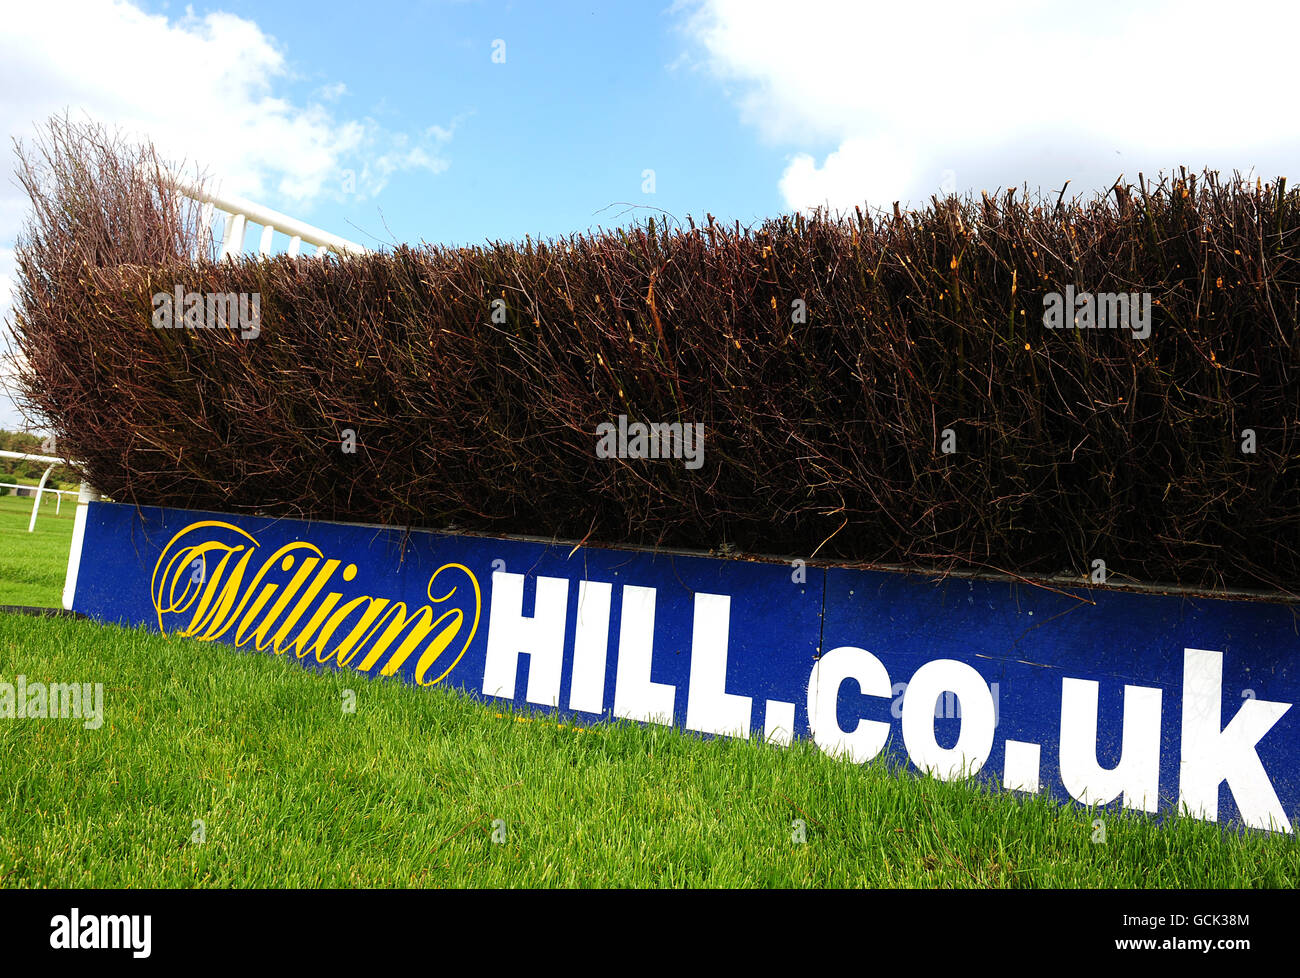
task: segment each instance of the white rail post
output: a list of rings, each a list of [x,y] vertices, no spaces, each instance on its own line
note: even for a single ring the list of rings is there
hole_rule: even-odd
[[[246,231],[246,220],[245,215],[237,213],[227,218],[220,258],[223,259],[240,255],[243,250]]]
[[[35,525],[40,503],[47,480],[52,470],[58,462],[48,466],[45,470],[38,484],[35,496],[35,501],[30,519],[28,533],[34,532]]]

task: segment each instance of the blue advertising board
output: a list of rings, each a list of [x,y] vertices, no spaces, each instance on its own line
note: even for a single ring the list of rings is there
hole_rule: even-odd
[[[705,734],[761,738],[779,743],[810,736],[824,751],[862,762],[888,751],[939,778],[981,777],[1011,789],[1150,812],[1179,809],[1199,818],[1290,832],[1300,800],[1300,718],[1290,707],[1300,696],[1300,607],[1283,603],[1035,585],[1027,582],[958,578],[583,546],[346,524],[252,517],[94,502],[77,534],[69,576],[73,609],[94,618],[296,659],[306,666],[398,677],[419,687],[439,684],[588,721],[617,717],[678,726]]]

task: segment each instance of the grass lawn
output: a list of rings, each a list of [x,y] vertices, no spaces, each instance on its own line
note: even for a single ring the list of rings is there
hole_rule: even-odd
[[[282,658],[76,620],[0,615],[0,681],[103,683],[103,724],[95,730],[74,719],[0,719],[0,886],[402,886],[519,885],[1293,887],[1300,885],[1300,844],[1291,836],[1240,835],[1190,818],[1158,825],[1146,817],[1061,807],[1043,797],[1026,798],[927,779],[877,763],[862,767],[825,757],[807,742],[783,749],[624,723],[576,730],[441,689],[426,690],[335,671],[312,673]],[[75,504],[41,513],[35,535],[25,532],[32,501],[0,497],[0,604],[59,605]],[[1105,843],[1096,842],[1095,818],[1105,821]]]
[[[1300,886],[1300,847],[1293,836],[1235,835],[1218,826],[1189,819],[1158,825],[1146,817],[1061,807],[1042,797],[1025,798],[827,758],[805,742],[785,749],[623,723],[574,731],[442,689],[421,689],[340,672],[311,673],[292,660],[75,620],[0,615],[0,677],[7,682],[103,682],[103,724],[95,730],[74,719],[0,719],[0,881],[7,886],[401,886],[522,885],[1284,887]],[[1095,843],[1094,818],[1104,819],[1106,843]]]
[[[56,497],[51,494],[43,497],[35,531],[29,535],[27,530],[34,499],[11,496],[0,497],[0,605],[60,606],[76,506],[76,497],[70,496],[63,498],[60,515],[55,516]]]

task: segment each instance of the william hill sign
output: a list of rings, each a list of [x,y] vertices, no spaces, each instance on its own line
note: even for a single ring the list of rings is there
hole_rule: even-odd
[[[195,669],[214,642],[294,658],[305,666],[397,677],[419,687],[440,684],[590,722],[615,717],[682,727],[702,734],[761,738],[781,744],[802,736],[855,763],[889,751],[941,779],[979,777],[1013,790],[1147,811],[1181,809],[1198,818],[1290,832],[1300,806],[1300,665],[1300,607],[1286,604],[1087,589],[1051,590],[1013,581],[974,580],[770,563],[392,529],[92,503],[73,555],[74,609],[104,621],[145,626],[194,641]]]

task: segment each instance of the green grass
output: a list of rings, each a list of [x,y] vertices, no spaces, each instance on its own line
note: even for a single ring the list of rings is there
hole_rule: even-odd
[[[620,723],[577,731],[441,689],[424,690],[339,672],[312,673],[285,659],[79,621],[0,615],[0,679],[105,684],[104,725],[92,731],[76,720],[0,719],[0,886],[403,886],[518,885],[1294,887],[1300,884],[1300,847],[1292,836],[1237,835],[1201,821],[1174,818],[1162,826],[1142,816],[1060,807],[1044,797],[1026,798],[927,779],[877,763],[862,767],[827,758],[805,742],[785,749]],[[35,535],[25,533],[32,501],[0,496],[0,604],[59,604],[75,506],[41,512]],[[1093,843],[1095,818],[1105,820],[1106,844]],[[794,819],[803,819],[807,842],[795,842]],[[346,690],[356,693],[356,712],[343,712]],[[494,823],[504,824],[504,842],[493,843]],[[199,819],[206,839],[192,842]]]
[[[11,472],[0,472],[0,483],[14,483],[26,486],[37,486],[41,478],[34,476],[18,475]],[[46,489],[75,489],[76,487],[63,484],[58,480],[52,478],[47,480]],[[8,492],[12,493],[14,491],[11,487]]]
[[[10,496],[0,497],[0,605],[21,605],[57,608],[61,603],[76,504],[75,497],[65,497],[56,518],[56,499],[52,494],[43,497],[35,531],[29,535],[27,530],[34,499]]]
[[[80,621],[0,615],[0,676],[7,680],[104,683],[104,725],[92,731],[76,720],[0,719],[0,881],[7,886],[879,886],[1296,887],[1300,882],[1300,850],[1293,836],[1237,835],[1213,824],[1178,818],[1161,825],[1141,816],[1060,807],[1043,797],[1025,798],[827,758],[805,743],[785,749],[620,723],[577,731],[438,688],[429,691],[341,672],[311,673],[291,660]],[[1093,818],[1105,819],[1106,843],[1094,844]],[[793,841],[794,819],[806,822],[806,842]],[[343,711],[347,690],[356,692],[356,712]],[[504,825],[504,842],[493,842],[494,819]],[[197,819],[204,825],[205,841],[192,841]]]

